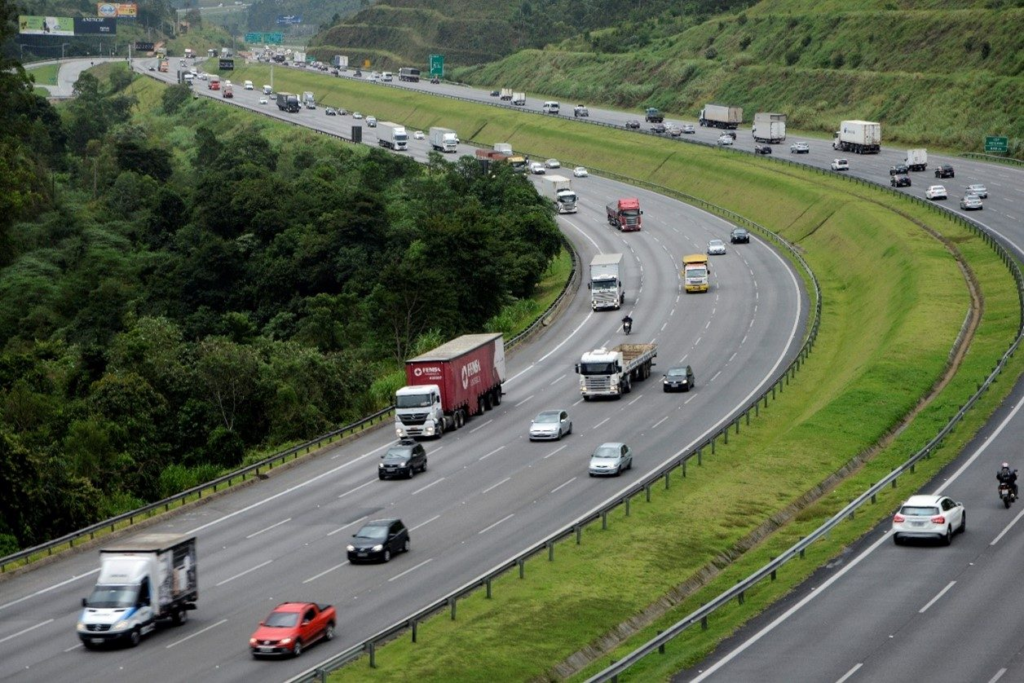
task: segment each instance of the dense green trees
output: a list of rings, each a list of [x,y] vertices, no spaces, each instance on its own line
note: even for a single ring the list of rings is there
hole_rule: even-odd
[[[1,161],[18,171],[1,174],[0,236],[5,237],[0,272],[0,519],[0,550],[36,543],[205,480],[243,462],[248,452],[314,436],[377,409],[384,394],[370,388],[420,344],[486,328],[487,321],[518,297],[528,297],[560,244],[550,209],[524,178],[505,171],[486,177],[472,159],[450,164],[435,159],[429,170],[398,156],[291,131],[266,130],[235,111],[222,119],[222,107],[164,92],[161,112],[142,112],[120,77],[107,84],[85,74],[78,85],[79,97],[56,112],[19,88],[16,72],[2,71],[0,87],[19,93],[14,110],[0,114],[16,124],[0,130]]]

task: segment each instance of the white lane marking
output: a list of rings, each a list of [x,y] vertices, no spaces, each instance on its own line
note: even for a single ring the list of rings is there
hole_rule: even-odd
[[[990,546],[996,545],[1001,539],[1024,515],[1024,510],[1020,511],[1010,523],[990,542]]]
[[[430,558],[399,574],[395,576],[388,579],[389,582],[396,580],[417,569],[431,562],[433,558]]]
[[[709,381],[709,383],[714,381],[721,373],[721,371],[719,371],[715,373]]]
[[[735,359],[737,355],[737,352],[734,352],[730,357],[728,361],[726,362],[728,363]]]
[[[382,449],[389,447],[392,443],[387,443],[357,457],[356,460],[359,460],[363,458],[373,454]],[[331,461],[345,455],[345,451],[343,451],[331,457]]]
[[[339,499],[344,497],[352,493],[368,486],[374,483],[378,479],[375,479],[360,485],[355,488],[343,493],[338,496]]]
[[[300,489],[335,473],[384,448],[389,447],[389,443],[346,462],[333,469],[315,476],[276,494],[267,497],[250,505],[235,511],[213,521],[201,525],[185,532],[185,534],[193,534],[256,508],[277,499],[294,491]]]
[[[551,493],[554,493],[566,486],[567,486],[573,482],[578,478],[574,476],[573,478],[555,488],[551,490]]]
[[[705,329],[708,329],[710,325],[710,321],[709,319],[705,326]]]
[[[923,614],[947,592],[956,584],[956,581],[952,581],[946,586],[926,604],[919,610],[919,614]]]
[[[514,513],[512,513],[493,524],[478,532],[478,536],[490,530],[501,524],[514,516]]]
[[[445,480],[445,477],[440,477],[440,478],[418,489],[411,494],[415,495]]]
[[[172,648],[193,638],[217,627],[225,623],[228,619],[225,618],[218,622],[185,637],[173,643],[167,645],[166,649]]]
[[[643,397],[643,394],[641,394],[634,399],[627,405],[632,405],[638,401]]]
[[[54,621],[54,619],[52,618],[45,621],[0,639],[0,643],[3,643],[17,637],[41,627],[42,627]]]
[[[479,430],[493,422],[493,418],[475,428],[471,430],[470,429],[470,433],[474,433]]]
[[[881,537],[860,555],[827,580],[824,584],[809,594],[771,623],[734,650],[696,677],[689,683],[698,683],[706,679],[755,644],[805,605],[820,595],[829,587],[857,565],[878,547],[890,540],[887,534]]]
[[[481,461],[502,450],[506,447],[505,446],[501,446],[485,455],[479,458],[478,461]]]
[[[288,518],[258,531],[246,536],[246,539],[250,539],[272,529],[282,525],[292,520],[292,518]]]
[[[748,337],[749,336],[745,334],[741,341],[741,345],[743,344],[747,341]]]
[[[603,420],[596,425],[595,425],[594,429],[596,430],[597,429],[610,420],[610,417],[608,417]]]
[[[992,434],[958,470],[935,491],[935,495],[939,495],[963,473],[999,435],[1010,421],[1014,418],[1024,404],[1024,400],[1021,400]]]
[[[661,424],[668,419],[668,416],[665,416],[651,427],[651,429],[655,429],[656,428]]]
[[[855,673],[863,666],[863,663],[858,663],[853,667],[844,675],[835,682],[837,683],[844,683]]]
[[[0,611],[34,597],[44,594],[78,580],[85,578],[94,574],[99,573],[100,569],[98,568],[81,575],[78,575],[43,589],[41,589],[23,597],[4,604],[0,605]]]
[[[83,647],[83,645],[80,641],[79,643],[75,645],[64,650],[63,652],[66,653],[70,652],[80,647]]]
[[[414,531],[428,524],[433,521],[434,521],[440,517],[440,515],[436,515],[428,519],[415,526],[410,528],[409,531]]]
[[[565,449],[567,446],[564,445],[553,451],[544,457],[543,459],[546,459]]]
[[[216,588],[234,580],[248,574],[261,568],[273,562],[273,560],[269,560],[260,564],[250,568],[242,572],[220,582],[215,584]]]
[[[344,566],[349,564],[349,562],[345,561],[330,568],[310,578],[303,581],[303,584],[307,584],[312,582]]]
[[[485,494],[507,482],[511,479],[508,477],[503,480],[482,491],[482,494]]]
[[[549,386],[553,386],[563,379],[568,375],[564,374],[549,384]]]
[[[527,402],[532,399],[535,395],[531,395],[518,403],[516,403],[514,407],[519,407]]]
[[[363,516],[358,519],[351,522],[328,533],[327,535],[328,537],[340,532],[346,529],[367,519],[369,516]]]
[[[667,320],[662,326],[660,330],[658,331],[663,332],[667,326]]]
[[[1002,668],[990,679],[989,679],[988,683],[995,683],[1000,680],[1007,670],[1006,668]]]

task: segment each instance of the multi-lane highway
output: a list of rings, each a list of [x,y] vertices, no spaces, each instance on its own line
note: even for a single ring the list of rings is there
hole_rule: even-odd
[[[558,219],[563,231],[577,246],[585,264],[594,253],[625,253],[626,307],[636,322],[629,340],[659,343],[658,371],[683,361],[695,367],[698,389],[687,394],[663,394],[656,374],[622,400],[582,403],[572,367],[583,351],[627,341],[620,328],[621,313],[592,313],[584,288],[561,318],[509,359],[503,404],[437,441],[426,442],[430,469],[409,481],[378,481],[375,462],[395,437],[388,427],[183,514],[164,519],[149,530],[197,534],[199,547],[200,607],[183,627],[162,629],[134,649],[86,651],[74,631],[81,598],[89,592],[99,564],[95,550],[70,555],[0,584],[0,679],[66,681],[99,680],[224,681],[282,679],[361,640],[454,589],[599,505],[718,425],[772,380],[798,349],[808,306],[796,275],[779,255],[757,238],[713,260],[713,287],[707,295],[682,295],[678,274],[681,255],[704,250],[709,237],[727,238],[731,226],[692,207],[652,194],[593,177],[574,181],[581,198],[581,212]],[[256,662],[248,655],[247,637],[275,604],[289,599],[335,603],[340,621],[336,640],[313,648],[300,661]],[[350,566],[345,560],[346,539],[364,519],[398,516],[411,528],[412,551],[380,566]],[[629,442],[636,456],[633,470],[617,480],[586,477],[588,456],[597,444],[615,439]],[[574,433],[559,443],[529,443],[526,436],[530,418],[542,409],[565,407],[573,417]],[[604,203],[624,194],[640,197],[644,211],[644,231],[622,235],[605,224]],[[343,133],[351,118],[282,114],[272,105],[258,105],[259,92],[235,89],[236,102],[300,123]],[[413,141],[413,156],[426,157],[426,141]]]

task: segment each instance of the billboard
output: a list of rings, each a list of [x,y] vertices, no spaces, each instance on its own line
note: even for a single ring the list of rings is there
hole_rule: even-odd
[[[234,70],[234,59],[219,59],[219,69],[223,71],[226,70]]]
[[[153,52],[155,48],[154,42],[149,42],[135,41],[134,46],[135,51]]]
[[[279,25],[302,24],[302,15],[278,15],[276,22]]]
[[[73,18],[67,17],[34,16],[20,15],[18,19],[19,33],[25,35],[40,35],[73,36],[75,26]]]
[[[111,18],[137,18],[138,14],[138,5],[135,3],[114,3],[102,2],[97,4],[97,16]]]
[[[87,17],[76,17],[74,20],[74,29],[75,35],[116,35],[117,19],[113,18]]]

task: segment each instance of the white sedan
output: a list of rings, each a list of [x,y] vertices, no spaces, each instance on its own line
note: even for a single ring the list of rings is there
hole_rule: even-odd
[[[421,140],[425,138],[424,133],[421,131],[415,131],[412,138],[416,139]]]
[[[708,244],[707,253],[710,255],[722,255],[726,254],[726,247],[724,241],[719,239],[711,239]]]
[[[574,168],[573,175],[578,178],[584,178],[589,176],[588,170],[584,166],[579,166]]]
[[[545,160],[545,167],[549,169],[556,169],[560,168],[560,162],[556,159],[552,159]]]
[[[962,504],[944,496],[928,495],[913,495],[905,502],[894,516],[892,524],[892,535],[894,543],[898,545],[906,538],[927,538],[938,539],[946,545],[951,544],[954,533],[963,533],[966,529],[966,513]]]
[[[552,410],[542,412],[535,417],[531,423],[528,436],[531,441],[538,440],[559,440],[563,437],[572,433],[572,422],[565,410]]]
[[[269,101],[267,97],[264,96],[259,98],[259,104],[263,105],[268,104],[268,100]]]
[[[988,197],[987,189],[984,185],[978,184],[973,184],[966,187],[966,194],[973,194],[983,199]]]
[[[831,171],[848,171],[849,167],[848,160],[844,159],[834,159],[831,163]]]
[[[792,144],[790,149],[791,153],[802,154],[809,153],[809,143],[800,141]]]
[[[717,144],[720,146],[733,146],[734,142],[733,138],[727,134],[721,134],[717,140]]]
[[[925,194],[927,199],[932,200],[943,200],[947,199],[947,193],[945,187],[941,185],[933,185],[928,187]]]
[[[540,175],[542,174],[546,174],[546,170],[544,164],[537,162],[532,162],[529,167],[531,173]]]
[[[359,112],[357,111],[352,114],[352,115],[354,119],[363,119],[363,115]]]

